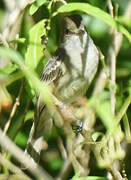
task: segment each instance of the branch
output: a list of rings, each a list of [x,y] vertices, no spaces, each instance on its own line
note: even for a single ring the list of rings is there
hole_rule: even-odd
[[[7,136],[3,134],[2,130],[0,128],[0,143],[3,148],[7,151],[8,151],[21,163],[27,168],[28,168],[32,175],[33,175],[37,178],[41,180],[47,179],[49,180],[53,180],[53,178],[43,169],[38,165],[34,166],[32,163],[31,159],[26,156],[23,151],[10,140]]]
[[[7,167],[10,171],[21,176],[21,178],[25,179],[26,180],[32,180],[24,173],[22,173],[24,172],[19,169],[21,168],[19,168],[6,159],[5,157],[0,154],[0,164],[2,164],[2,165]]]
[[[107,170],[111,173],[112,177],[113,175],[114,180],[123,180],[123,179],[120,173],[117,169],[112,166]]]
[[[17,109],[17,108],[20,104],[20,100],[25,86],[25,81],[24,81],[21,86],[18,97],[17,97],[14,105],[10,114],[9,120],[7,122],[4,129],[4,134],[6,134],[8,130],[11,123],[13,117]]]
[[[100,72],[97,80],[93,91],[93,95],[96,95],[103,91],[103,89],[104,89],[107,82],[108,77],[107,76],[106,74],[102,69],[101,72]],[[113,42],[114,41],[113,45],[114,43],[115,49],[115,55],[117,56],[120,50],[120,48],[122,44],[123,38],[123,34],[119,32],[118,31],[115,35]],[[124,17],[129,18],[131,18],[131,2],[130,0],[127,6],[127,9],[125,10]],[[107,71],[109,71],[109,65],[107,65]],[[110,48],[111,48],[110,46],[109,50],[110,52]]]

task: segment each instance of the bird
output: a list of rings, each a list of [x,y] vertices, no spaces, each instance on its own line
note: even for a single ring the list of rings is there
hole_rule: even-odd
[[[55,95],[59,101],[64,103],[68,105],[72,103],[85,94],[95,75],[98,67],[99,59],[99,53],[97,48],[92,39],[87,32],[83,21],[80,15],[76,15],[65,16],[63,19],[63,25],[64,29],[62,41],[55,52],[54,55],[49,58],[43,70],[41,77],[41,81],[50,85],[55,89]],[[34,119],[27,144],[26,152],[31,156],[32,160],[36,163],[38,162],[40,157],[40,153],[42,149],[42,144],[44,137],[45,130],[47,132],[49,127],[48,124],[52,121],[53,113],[51,114],[45,104],[40,95],[37,94],[35,100],[35,106]]]

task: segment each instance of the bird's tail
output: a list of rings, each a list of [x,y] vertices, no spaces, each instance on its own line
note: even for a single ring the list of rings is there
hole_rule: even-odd
[[[34,123],[33,123],[29,136],[28,143],[27,141],[27,146],[25,150],[25,154],[31,158],[33,164],[36,165],[38,162],[39,164],[41,149],[42,151],[43,141],[43,135],[38,135],[40,136],[36,138],[34,137],[35,133],[35,130]]]
[[[46,149],[47,145],[47,144],[44,139],[44,137],[48,137],[51,131],[52,127],[52,118],[51,118],[49,113],[48,113],[47,109],[44,109],[43,113],[39,113],[38,115],[36,110],[35,112],[34,119],[34,121],[31,128],[28,140],[27,145],[25,152],[25,154],[26,154],[31,158],[33,163],[35,164],[39,163],[40,158],[40,154],[43,149]]]

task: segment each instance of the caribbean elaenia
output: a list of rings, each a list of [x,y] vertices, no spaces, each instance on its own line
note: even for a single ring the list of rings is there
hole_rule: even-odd
[[[63,39],[58,48],[52,57],[50,57],[47,63],[44,68],[42,73],[41,80],[49,84],[53,83],[57,91],[59,100],[65,103],[70,104],[75,101],[78,97],[83,96],[86,92],[97,70],[99,58],[99,54],[97,49],[93,41],[86,31],[82,20],[80,16],[76,15],[68,16],[63,18],[64,26],[64,32]],[[51,120],[53,115],[49,113],[43,101],[38,94],[35,105],[35,109],[34,122],[31,130],[26,152],[28,152],[36,162],[40,158],[33,154],[37,151],[37,155],[39,156],[41,149],[44,136],[44,129]]]

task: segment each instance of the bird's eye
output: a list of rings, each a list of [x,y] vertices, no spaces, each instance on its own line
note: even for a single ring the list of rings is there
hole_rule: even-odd
[[[79,33],[82,34],[86,33],[85,32],[84,30],[80,29],[79,28]]]
[[[69,29],[66,29],[66,33],[67,35],[71,32],[70,31]]]
[[[77,122],[71,124],[72,126],[73,131],[77,134],[82,131],[83,127],[83,122],[81,120],[77,120]]]

